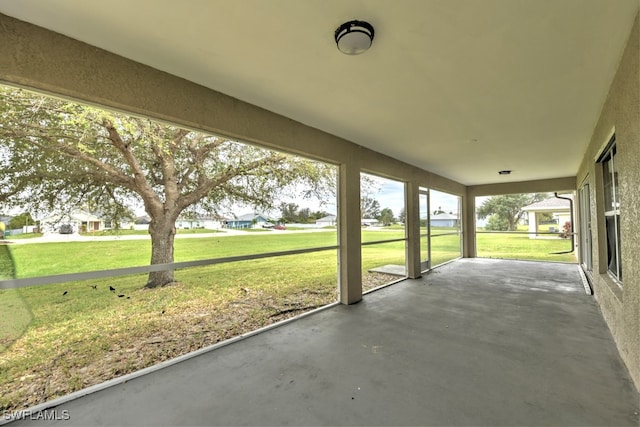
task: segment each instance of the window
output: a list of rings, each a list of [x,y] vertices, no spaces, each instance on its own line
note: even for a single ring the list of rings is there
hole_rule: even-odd
[[[589,183],[585,181],[579,192],[580,237],[580,246],[581,262],[587,272],[592,273],[592,249],[591,214],[590,191],[590,187]]]
[[[620,203],[618,187],[618,170],[616,154],[615,136],[600,159],[603,175],[605,221],[607,245],[607,262],[608,272],[619,281],[622,282],[622,268],[620,233]]]

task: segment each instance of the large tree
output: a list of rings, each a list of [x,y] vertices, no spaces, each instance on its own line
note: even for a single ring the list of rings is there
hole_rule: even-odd
[[[361,197],[361,218],[368,218],[373,219],[379,217],[381,213],[379,201],[369,196]]]
[[[281,214],[281,221],[287,223],[293,223],[297,221],[298,215],[298,210],[299,206],[297,204],[289,202],[282,202],[279,207]]]
[[[395,220],[393,213],[393,211],[389,208],[384,208],[380,213],[379,217],[376,218],[385,226],[388,226],[392,224]]]
[[[528,205],[545,199],[549,197],[547,193],[527,193],[523,194],[514,194],[493,196],[485,200],[480,207],[477,208],[477,217],[480,219],[491,218],[489,224],[494,228],[512,231],[515,231],[518,223],[524,214],[522,208]]]
[[[249,204],[257,208],[272,208],[279,196],[303,181],[311,191],[322,191],[333,176],[331,167],[300,158],[157,122],[146,118],[129,116],[12,88],[0,87],[0,167],[3,173],[0,179],[0,201],[37,211],[53,210],[57,207],[90,206],[116,221],[128,212],[132,200],[141,201],[150,219],[149,230],[151,238],[151,264],[173,263],[174,259],[175,220],[186,209],[218,212],[220,207],[235,203]],[[147,287],[162,286],[174,282],[173,270],[149,273]]]
[[[400,223],[405,224],[406,222],[406,211],[404,207],[402,208],[401,209],[399,215],[398,220]]]

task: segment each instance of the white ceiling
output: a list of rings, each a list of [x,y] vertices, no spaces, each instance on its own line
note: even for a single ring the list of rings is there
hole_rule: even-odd
[[[0,0],[0,12],[47,28],[211,88],[468,185],[574,176],[598,117],[638,9],[638,0],[195,0],[110,0],[105,2],[82,0]],[[336,27],[351,19],[367,20],[376,30],[372,48],[362,55],[348,56],[338,52],[333,38]],[[514,170],[510,176],[498,176],[498,170]]]

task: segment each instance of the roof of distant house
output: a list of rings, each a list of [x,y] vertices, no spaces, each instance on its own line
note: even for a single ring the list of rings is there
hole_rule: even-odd
[[[269,220],[269,217],[263,214],[252,213],[248,213],[240,216],[235,220],[240,221],[252,221],[255,219],[260,219]]]
[[[454,214],[445,213],[441,213],[439,214],[431,215],[431,220],[457,220],[458,216]]]
[[[87,222],[87,221],[94,222],[101,221],[101,218],[95,215],[85,211],[81,210],[77,210],[69,212],[54,214],[40,220],[46,222],[50,220],[59,220],[68,218],[68,219],[76,221]]]
[[[570,209],[570,204],[569,200],[557,198],[549,198],[526,206],[521,209],[527,211],[551,211],[558,210],[562,211]]]
[[[135,222],[138,224],[148,224],[151,222],[151,218],[147,215],[143,215],[135,218]]]

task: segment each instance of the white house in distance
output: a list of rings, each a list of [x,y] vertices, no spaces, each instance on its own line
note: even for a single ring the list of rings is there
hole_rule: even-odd
[[[176,229],[209,229],[216,230],[222,228],[223,222],[224,220],[218,217],[214,216],[200,216],[193,218],[181,217],[180,216],[176,222]]]
[[[441,213],[437,214],[430,215],[430,227],[447,227],[449,228],[458,226],[458,217],[456,214],[448,213]]]
[[[336,226],[337,224],[337,216],[335,215],[328,215],[324,217],[316,220],[315,224],[319,226]]]
[[[550,227],[549,231],[554,232],[562,231],[564,224],[568,222],[571,223],[571,208],[570,201],[566,199],[552,197],[529,205],[522,208],[523,211],[527,212],[529,225],[529,238],[533,239],[538,238],[547,238],[548,236],[557,237],[554,235],[538,235],[539,231],[539,225],[542,214],[547,214],[551,213],[557,221],[558,227],[554,227],[553,231]]]
[[[40,227],[43,234],[76,234],[80,232],[86,232],[99,231],[104,229],[104,221],[100,218],[88,212],[81,210],[76,210],[62,214],[55,214],[47,217],[40,220]]]
[[[381,224],[380,223],[377,219],[369,218],[362,218],[361,221],[361,225],[365,227],[374,226],[378,226]]]

